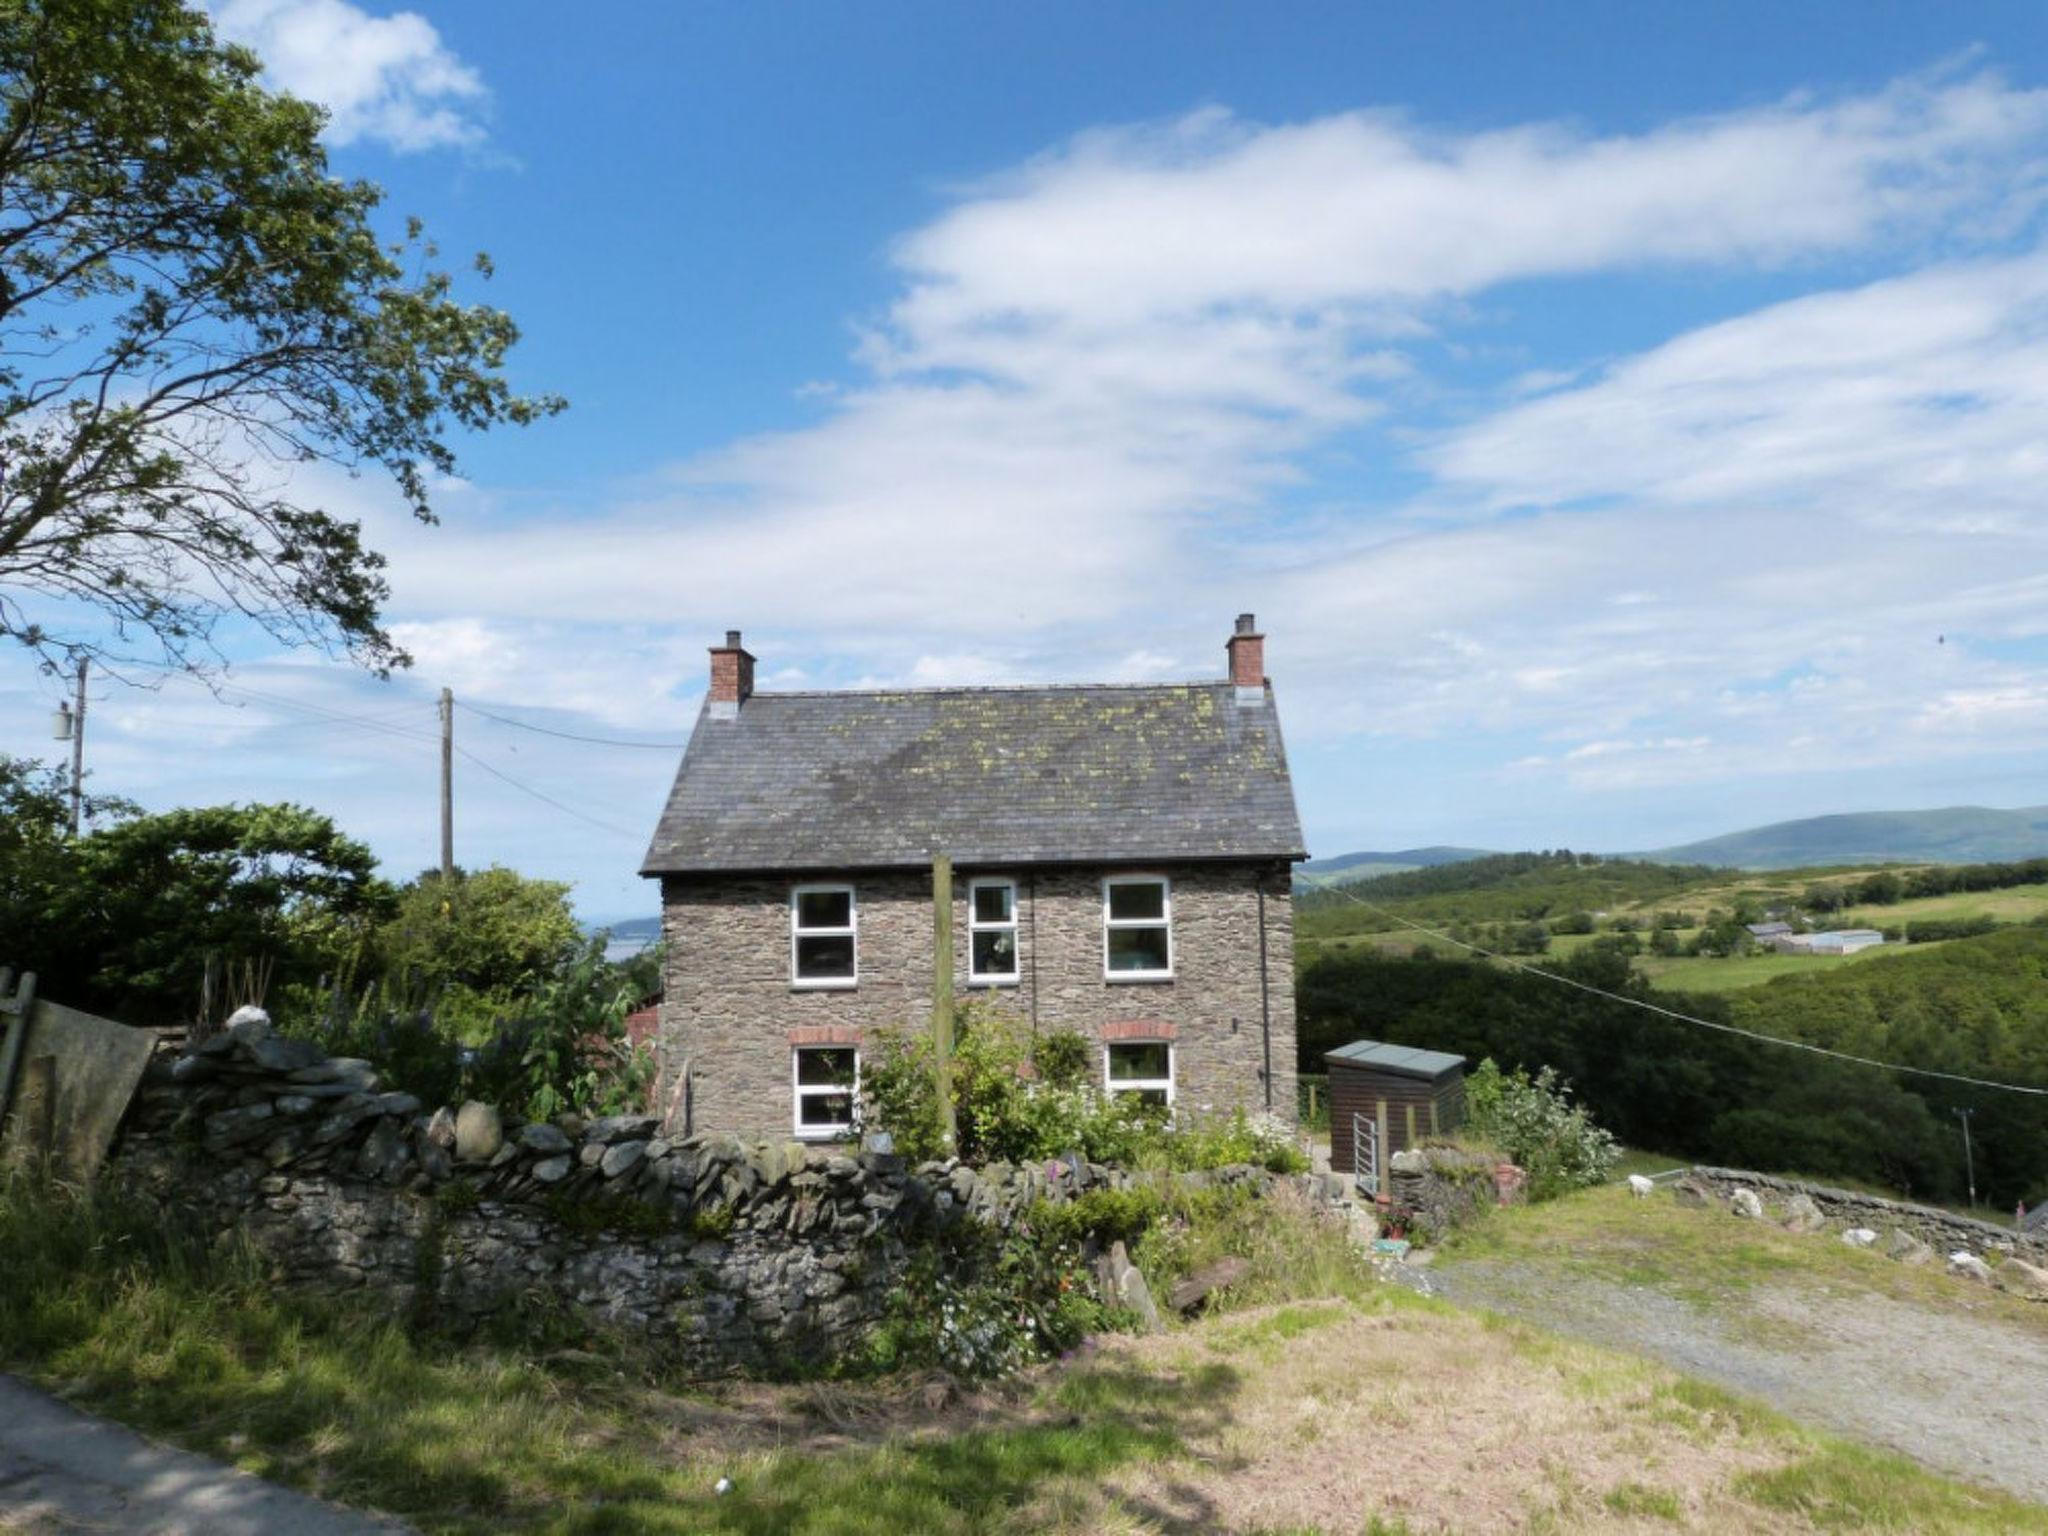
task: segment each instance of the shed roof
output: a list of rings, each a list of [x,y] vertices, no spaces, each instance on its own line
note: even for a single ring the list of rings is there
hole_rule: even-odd
[[[1358,1067],[1433,1080],[1464,1068],[1466,1058],[1454,1054],[1360,1039],[1327,1053],[1324,1060],[1330,1064]]]
[[[1179,684],[755,693],[727,718],[701,711],[643,865],[643,874],[917,866],[944,852],[963,865],[1305,858],[1272,689],[1240,691],[1227,681]]]

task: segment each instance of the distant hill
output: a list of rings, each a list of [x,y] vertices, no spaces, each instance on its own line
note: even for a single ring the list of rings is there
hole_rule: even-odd
[[[1436,845],[1396,851],[1360,851],[1309,861],[1298,868],[1297,877],[1311,884],[1368,879],[1425,868],[1431,868],[1488,857],[1489,850]]]
[[[2011,861],[2048,856],[2048,806],[2006,810],[1966,806],[1931,810],[1840,814],[1782,822],[1639,855],[1645,859],[1665,863],[1775,869],[1844,864],[1899,862],[1973,863]]]

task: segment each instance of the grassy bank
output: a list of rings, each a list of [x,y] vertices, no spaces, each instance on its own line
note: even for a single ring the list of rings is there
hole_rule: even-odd
[[[282,1295],[246,1253],[202,1253],[139,1210],[61,1199],[18,1182],[0,1193],[0,1357],[80,1404],[260,1474],[358,1506],[398,1513],[429,1532],[811,1533],[1228,1530],[1641,1530],[1647,1517],[1714,1529],[2048,1530],[2040,1512],[1819,1437],[1650,1365],[1378,1287],[1303,1209],[1228,1210],[1150,1248],[1157,1278],[1230,1252],[1255,1259],[1246,1293],[1275,1303],[1146,1339],[1117,1339],[989,1390],[930,1376],[775,1387],[679,1383],[631,1352],[588,1339],[549,1350],[452,1343],[368,1308]]]
[[[1455,1258],[1510,1261],[1657,1291],[1708,1306],[1737,1302],[1755,1287],[1792,1283],[1842,1294],[1870,1294],[1930,1307],[1952,1309],[1965,1301],[1973,1311],[1993,1315],[2048,1343],[2048,1308],[1997,1291],[1965,1287],[1936,1266],[1918,1267],[1892,1262],[1873,1250],[1849,1248],[1836,1233],[1794,1234],[1768,1221],[1741,1220],[1718,1208],[1682,1208],[1664,1190],[1648,1200],[1636,1200],[1625,1186],[1609,1185],[1566,1198],[1506,1213],[1460,1232],[1448,1246]],[[1673,1165],[1664,1158],[1647,1158],[1644,1168],[1653,1172]]]

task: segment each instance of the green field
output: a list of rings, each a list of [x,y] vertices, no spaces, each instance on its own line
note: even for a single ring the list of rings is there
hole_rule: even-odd
[[[1902,901],[1889,906],[1854,907],[1837,915],[1834,926],[1880,928],[1903,925],[1916,920],[1961,920],[1983,916],[2003,922],[2024,922],[2048,915],[2048,884],[2035,884],[1988,891],[1960,893]]]
[[[1638,956],[1635,969],[1661,990],[1683,992],[1728,992],[1758,986],[1783,977],[1831,973],[1849,965],[1892,958],[1908,952],[1926,953],[1940,946],[1931,943],[1912,946],[1888,945],[1861,950],[1846,956],[1791,955],[1771,952],[1727,958]]]

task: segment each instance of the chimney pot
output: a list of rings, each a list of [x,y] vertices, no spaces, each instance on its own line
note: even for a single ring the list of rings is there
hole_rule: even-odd
[[[1256,628],[1254,615],[1250,613],[1242,613],[1236,617],[1235,633],[1239,635],[1249,635],[1254,633]],[[731,643],[736,643],[736,636]]]
[[[736,650],[742,648],[742,642],[741,631],[736,629],[726,630],[725,647]]]

